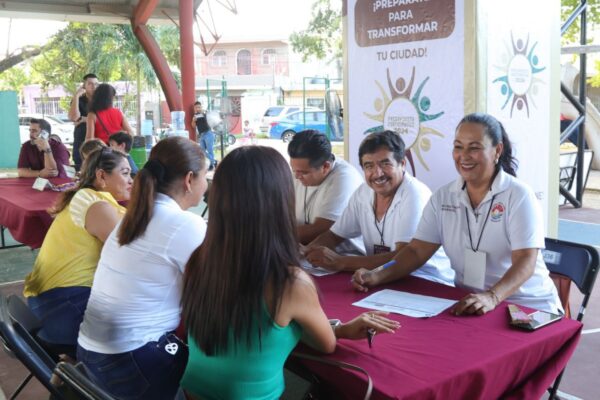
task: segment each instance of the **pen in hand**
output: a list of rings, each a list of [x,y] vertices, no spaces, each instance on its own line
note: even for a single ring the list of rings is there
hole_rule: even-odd
[[[393,258],[392,260],[372,270],[367,272],[368,274],[384,270],[394,265],[396,262]],[[354,279],[355,278],[351,277],[350,282],[354,282]]]
[[[372,328],[369,328],[367,331],[367,339],[369,347],[370,348],[372,348],[373,339],[376,333],[376,330]]]

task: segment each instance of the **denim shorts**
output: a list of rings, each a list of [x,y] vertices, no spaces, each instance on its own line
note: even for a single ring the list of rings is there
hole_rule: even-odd
[[[174,398],[178,390],[180,381],[187,364],[188,354],[188,347],[173,333],[167,333],[160,337],[158,341],[149,342],[143,346],[130,352],[115,354],[104,354],[86,350],[82,346],[77,346],[77,360],[81,362],[87,367],[92,379],[102,388],[118,399],[125,400],[142,399],[155,400],[166,400]]]

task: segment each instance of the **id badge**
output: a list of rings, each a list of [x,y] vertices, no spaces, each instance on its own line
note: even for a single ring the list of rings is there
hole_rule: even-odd
[[[464,256],[463,284],[469,287],[482,290],[484,289],[486,269],[486,253],[481,251],[476,252],[469,248],[466,248]]]
[[[380,245],[374,244],[373,249],[373,254],[377,254],[388,253],[391,251],[390,247],[384,245]]]

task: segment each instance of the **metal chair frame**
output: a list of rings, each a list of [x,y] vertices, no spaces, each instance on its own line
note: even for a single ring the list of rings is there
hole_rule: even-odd
[[[546,238],[545,243],[546,248],[543,252],[545,262],[550,272],[570,279],[584,296],[578,312],[576,320],[580,322],[582,321],[598,274],[600,261],[598,252],[595,247],[588,245],[560,240],[556,239]],[[556,398],[556,394],[564,373],[564,368],[556,379],[552,387],[548,389],[550,394],[548,399],[552,400]],[[560,300],[566,305],[565,299]]]
[[[10,354],[15,356],[30,372],[30,375],[22,382],[11,396],[10,399],[15,399],[32,377],[36,377],[45,388],[50,392],[54,399],[61,400],[65,398],[60,390],[52,385],[51,378],[55,364],[53,360],[35,340],[24,326],[21,324],[16,315],[11,315],[10,311],[9,300],[4,296],[0,294],[0,335],[4,346]],[[17,308],[13,307],[13,311]]]

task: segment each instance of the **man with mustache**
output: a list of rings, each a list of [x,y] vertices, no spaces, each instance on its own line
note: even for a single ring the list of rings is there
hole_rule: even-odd
[[[296,134],[290,142],[288,148],[291,168],[295,178],[294,182],[296,203],[297,232],[300,243],[304,245],[309,243],[321,234],[327,231],[340,216],[345,208],[352,194],[363,182],[359,172],[351,165],[344,161],[336,159],[332,151],[331,143],[324,134],[314,130],[306,130]],[[340,240],[338,251],[344,254],[365,254],[360,237],[348,241]]]
[[[373,269],[390,261],[412,238],[417,228],[423,209],[431,195],[431,191],[422,183],[405,171],[405,144],[397,133],[390,131],[382,131],[371,134],[364,139],[359,148],[359,160],[364,173],[366,183],[362,184],[352,196],[342,215],[330,229],[311,242],[306,252],[306,258],[314,265],[333,270],[353,271],[362,268]],[[413,273],[412,275],[453,286],[454,273],[444,252],[439,250],[425,265]],[[341,241],[362,236],[367,256],[341,256],[333,250]]]

